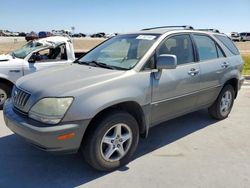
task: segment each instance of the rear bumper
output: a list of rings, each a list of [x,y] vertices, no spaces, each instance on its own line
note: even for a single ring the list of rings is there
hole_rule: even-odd
[[[58,125],[54,126],[49,126],[33,120],[14,111],[13,106],[11,100],[6,100],[3,111],[5,123],[6,123],[7,127],[17,134],[24,138],[29,142],[41,149],[44,150],[57,153],[72,153],[78,151],[81,144],[82,138],[89,122],[89,120],[77,121],[62,123]],[[68,134],[73,132],[75,136],[69,139],[60,140],[56,137],[63,135]]]

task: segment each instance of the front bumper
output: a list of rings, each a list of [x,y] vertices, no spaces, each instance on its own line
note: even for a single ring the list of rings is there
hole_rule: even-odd
[[[85,131],[90,120],[86,120],[67,122],[63,122],[55,126],[49,126],[33,120],[25,116],[18,113],[13,110],[13,105],[10,99],[5,102],[3,111],[5,123],[6,123],[7,127],[17,134],[24,138],[29,142],[41,149],[52,152],[61,153],[70,153],[77,152],[81,144],[82,139]],[[74,132],[75,136],[69,139],[62,140],[56,139],[62,135],[69,134]]]

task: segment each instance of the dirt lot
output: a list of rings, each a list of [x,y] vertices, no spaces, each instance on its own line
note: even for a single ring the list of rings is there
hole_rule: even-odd
[[[83,38],[73,39],[73,41],[74,47],[77,52],[85,52],[89,50],[94,47],[105,39],[101,39],[97,38],[97,39],[90,38],[86,37],[88,38]],[[0,54],[7,53],[11,51],[20,47],[26,43],[23,39],[18,39],[18,41],[14,39],[16,38],[11,38],[8,40],[1,40],[1,37],[0,39]],[[250,42],[236,42],[236,44],[240,51],[242,55],[250,55]]]
[[[81,38],[73,39],[73,43],[74,45],[75,51],[80,52],[84,52],[88,51],[95,46],[105,40],[106,39],[99,38],[93,39],[95,38],[91,38],[85,37],[87,38]],[[0,54],[4,54],[21,47],[22,46],[27,42],[22,38],[1,38],[0,36]]]
[[[236,42],[236,44],[238,48],[239,49],[241,54],[244,55],[248,55],[249,57],[250,53],[250,41],[246,42]]]

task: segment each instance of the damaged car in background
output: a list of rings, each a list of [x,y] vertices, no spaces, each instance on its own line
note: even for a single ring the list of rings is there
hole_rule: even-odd
[[[66,65],[70,64],[75,60],[75,56],[79,56],[83,54],[79,53],[75,55],[73,46],[71,39],[67,37],[57,36],[51,37],[40,39],[28,42],[27,44],[20,48],[5,55],[0,55],[0,109],[2,109],[3,105],[6,100],[10,96],[12,88],[18,78],[31,73],[51,67]]]

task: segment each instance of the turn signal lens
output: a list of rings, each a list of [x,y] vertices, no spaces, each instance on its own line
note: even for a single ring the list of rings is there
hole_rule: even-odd
[[[68,133],[70,134],[61,135],[56,138],[59,140],[64,140],[72,138],[75,136],[75,133]]]

